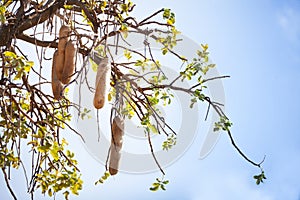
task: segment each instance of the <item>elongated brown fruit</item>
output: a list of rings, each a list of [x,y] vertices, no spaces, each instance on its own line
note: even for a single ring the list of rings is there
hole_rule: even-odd
[[[77,48],[75,43],[70,40],[70,41],[67,42],[65,49],[65,53],[64,66],[62,75],[61,80],[63,84],[68,84],[70,81],[73,74],[75,70],[76,54],[76,52]]]
[[[122,142],[124,141],[122,141],[124,133],[124,120],[119,117],[115,117],[113,120],[112,127],[112,142],[117,146],[121,148],[122,146]]]
[[[99,64],[98,66],[95,85],[95,89],[94,102],[93,100],[94,106],[97,110],[98,109],[102,108],[104,106],[107,96],[108,90],[110,85],[111,67],[110,63],[108,62],[108,58],[103,58]]]
[[[58,50],[57,53],[57,57],[56,62],[57,64],[55,70],[56,70],[56,74],[59,81],[60,80],[61,82],[62,78],[62,75],[64,67],[65,55],[65,51]]]
[[[60,39],[64,37],[68,37],[67,38],[69,41],[69,36],[71,32],[71,27],[67,25],[62,25],[59,31],[59,37]]]
[[[115,175],[118,173],[119,163],[121,157],[121,153],[120,153],[122,146],[123,142],[124,128],[124,120],[118,117],[115,117],[112,124],[112,136],[111,141],[110,154],[109,171],[111,175]]]
[[[112,175],[116,175],[118,173],[119,163],[121,155],[119,151],[117,151],[116,147],[113,145],[111,145],[110,154],[109,172]]]
[[[65,51],[66,45],[70,38],[69,35],[71,32],[71,30],[70,26],[64,25],[62,26],[61,27],[59,33],[58,51],[58,54],[56,62],[57,62],[56,73],[59,80],[62,81],[62,75],[64,67],[65,59]]]
[[[58,50],[57,52],[56,50],[53,56],[52,67],[52,90],[54,98],[54,99],[58,100],[61,99],[63,90],[63,85],[59,79],[58,78],[56,74],[56,68],[57,64],[56,62],[58,54]]]

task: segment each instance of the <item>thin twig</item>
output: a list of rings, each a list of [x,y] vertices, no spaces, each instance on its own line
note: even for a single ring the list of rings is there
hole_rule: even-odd
[[[139,22],[138,26],[139,25],[140,25],[147,21],[148,20],[152,18],[160,13],[164,11],[164,9],[161,9],[157,11],[153,14]]]
[[[258,163],[254,162],[246,156],[236,144],[233,138],[230,130],[228,130],[227,133],[229,137],[231,142],[234,147],[243,158],[247,161],[253,165],[258,167],[261,168],[261,163],[263,163],[263,162],[265,158],[265,156],[262,162]]]
[[[4,178],[6,183],[6,185],[10,193],[14,200],[17,200],[17,198],[13,190],[10,185],[9,180],[4,168],[0,168],[2,169],[2,173],[4,174]]]
[[[156,164],[159,168],[162,174],[165,175],[165,173],[161,166],[160,165],[160,164],[157,159],[154,153],[154,152],[151,140],[150,133],[151,132],[147,131],[148,143],[149,143],[150,149],[152,156],[154,159]]]

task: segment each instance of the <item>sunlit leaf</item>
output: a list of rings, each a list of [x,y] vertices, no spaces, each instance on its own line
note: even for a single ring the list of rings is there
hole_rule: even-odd
[[[4,54],[4,56],[9,57],[16,59],[17,58],[16,54],[10,51],[5,51]]]
[[[97,72],[98,65],[96,63],[92,58],[89,58],[89,61],[91,65],[92,70],[95,72]]]
[[[64,8],[68,10],[72,10],[73,9],[73,5],[64,5]]]

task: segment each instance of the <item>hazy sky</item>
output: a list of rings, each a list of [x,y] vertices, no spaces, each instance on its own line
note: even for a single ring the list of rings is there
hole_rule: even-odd
[[[171,8],[176,14],[176,23],[179,30],[184,34],[198,43],[208,43],[213,61],[217,66],[220,73],[232,77],[223,81],[226,97],[226,111],[233,124],[232,132],[240,148],[255,161],[260,161],[266,154],[266,159],[263,165],[267,178],[264,184],[257,186],[252,176],[260,171],[243,160],[232,147],[226,134],[222,135],[217,145],[210,155],[205,160],[199,160],[199,149],[202,142],[198,136],[189,150],[175,163],[166,169],[167,177],[170,181],[165,192],[160,191],[155,193],[148,191],[149,186],[160,173],[140,175],[121,173],[107,181],[104,185],[94,186],[94,182],[103,172],[103,167],[90,156],[78,141],[74,148],[79,151],[78,160],[82,162],[81,167],[85,184],[84,189],[77,198],[72,195],[71,199],[130,199],[135,200],[142,199],[149,200],[153,199],[160,200],[176,199],[185,200],[238,200],[242,199],[247,200],[300,200],[300,133],[299,129],[300,115],[300,1],[296,0],[255,0],[251,1],[241,0],[188,0],[184,1],[174,0],[170,1],[164,0],[141,1],[134,1],[137,5],[136,10],[141,9],[135,13],[141,17],[149,14],[163,7]],[[0,196],[1,200],[11,199],[1,179],[0,184]],[[20,197],[24,194],[15,188]]]

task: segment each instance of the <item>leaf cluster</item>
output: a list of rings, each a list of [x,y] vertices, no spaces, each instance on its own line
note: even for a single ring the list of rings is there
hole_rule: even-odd
[[[262,171],[261,174],[255,175],[252,177],[256,180],[256,184],[259,185],[261,183],[263,183],[266,178],[265,173],[264,175],[264,171]]]
[[[169,180],[165,180],[157,178],[156,179],[156,180],[149,189],[154,192],[160,190],[160,189],[162,190],[166,190],[166,185],[169,184]]]
[[[214,131],[218,131],[221,130],[225,131],[229,131],[231,126],[232,126],[232,122],[230,122],[230,121],[226,116],[222,116],[221,115],[220,120],[219,122],[215,122],[215,126]]]

